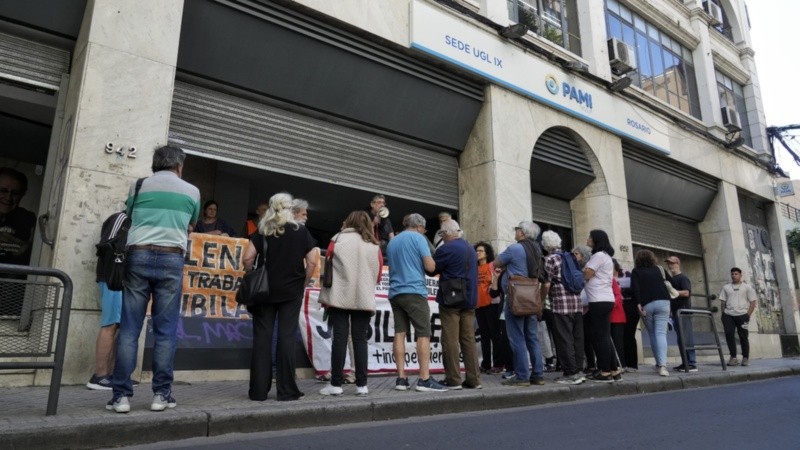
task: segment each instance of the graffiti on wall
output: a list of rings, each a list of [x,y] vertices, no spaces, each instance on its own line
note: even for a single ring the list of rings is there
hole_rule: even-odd
[[[751,269],[752,277],[749,281],[756,291],[758,298],[758,305],[755,313],[759,331],[765,333],[781,334],[785,332],[778,282],[777,281],[773,253],[771,249],[769,234],[766,227],[744,223],[745,241],[748,252],[748,263]]]

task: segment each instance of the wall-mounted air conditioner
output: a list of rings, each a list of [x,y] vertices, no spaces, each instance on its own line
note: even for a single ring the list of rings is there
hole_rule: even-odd
[[[734,109],[726,106],[721,108],[722,120],[723,124],[729,132],[734,132],[741,131],[741,121],[738,112]]]
[[[629,72],[636,70],[637,66],[636,61],[636,56],[634,50],[627,44],[615,38],[608,39],[609,62],[613,73],[617,75],[623,75]]]
[[[709,0],[703,1],[703,7],[705,11],[711,18],[710,25],[715,26],[721,25],[723,23],[723,19],[722,8],[717,4]]]

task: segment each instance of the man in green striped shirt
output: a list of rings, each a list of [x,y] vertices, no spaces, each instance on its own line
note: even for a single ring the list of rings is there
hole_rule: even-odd
[[[139,337],[151,296],[153,300],[151,310],[154,336],[152,389],[154,395],[150,409],[157,412],[176,407],[176,402],[171,391],[177,327],[179,319],[184,257],[187,244],[189,227],[197,221],[200,211],[200,196],[197,188],[181,179],[185,154],[180,148],[168,145],[156,149],[152,164],[153,176],[131,185],[127,205],[127,214],[133,219],[127,242],[122,309],[112,384],[114,396],[105,408],[120,413],[130,412],[130,399],[133,395],[131,376],[136,364]]]

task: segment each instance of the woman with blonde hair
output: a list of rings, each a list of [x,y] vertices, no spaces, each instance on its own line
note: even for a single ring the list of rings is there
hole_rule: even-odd
[[[367,395],[368,346],[367,341],[370,319],[375,313],[375,286],[380,280],[383,260],[378,241],[374,235],[370,218],[365,211],[353,211],[347,217],[340,232],[332,238],[327,251],[326,258],[332,258],[332,287],[323,287],[320,293],[319,300],[327,309],[330,324],[333,329],[333,338],[331,356],[331,383],[319,392],[323,395],[342,395],[344,378],[343,371],[348,342],[348,334],[352,337],[353,349],[352,354],[355,364],[356,395]]]
[[[253,319],[253,350],[251,358],[249,398],[256,401],[265,401],[272,385],[271,343],[274,325],[278,321],[277,366],[277,401],[297,400],[305,396],[299,390],[295,381],[295,338],[304,289],[314,272],[316,264],[316,242],[304,225],[295,221],[292,211],[292,196],[287,193],[278,193],[270,198],[268,211],[258,224],[258,233],[253,234],[243,257],[245,270],[252,269],[256,260],[267,268],[270,291],[268,299],[262,303],[247,308]],[[262,250],[266,243],[266,253]]]

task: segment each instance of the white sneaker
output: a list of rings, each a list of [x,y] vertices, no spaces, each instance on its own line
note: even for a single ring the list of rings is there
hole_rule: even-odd
[[[356,389],[356,395],[360,396],[364,396],[368,395],[369,391],[368,392],[368,388],[365,384],[365,386],[357,386]]]
[[[329,395],[337,396],[342,394],[344,390],[340,387],[329,384],[325,387],[320,390],[320,394],[322,395],[331,396]]]
[[[129,400],[127,396],[122,396],[114,400],[112,400],[107,403],[106,408],[108,410],[112,410],[118,413],[128,413],[130,410],[130,405]]]
[[[155,394],[150,407],[151,411],[163,411],[168,408],[176,408],[177,404],[176,400],[169,394],[165,396],[161,394]]]
[[[669,376],[669,372],[666,367],[667,366],[660,366],[659,369],[659,375],[664,377],[668,377]]]

